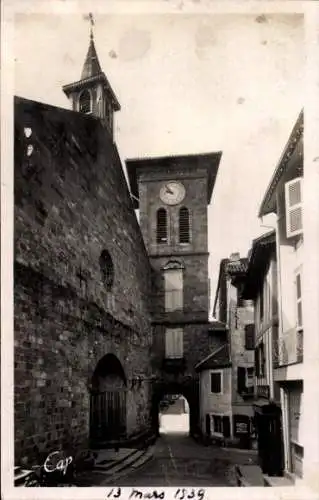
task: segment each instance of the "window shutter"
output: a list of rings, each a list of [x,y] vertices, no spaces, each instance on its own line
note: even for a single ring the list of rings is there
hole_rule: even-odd
[[[156,239],[157,243],[166,243],[167,241],[167,214],[165,209],[164,208],[160,208],[157,212],[157,232]]]
[[[259,361],[259,349],[257,348],[255,348],[255,371],[256,377],[258,377],[260,376]]]
[[[254,349],[255,331],[254,324],[249,324],[245,326],[245,349],[248,350],[252,350]]]
[[[227,416],[223,416],[222,420],[223,424],[223,436],[226,438],[230,437],[231,434],[230,429],[230,418]]]
[[[237,370],[237,392],[240,394],[244,392],[245,392],[246,386],[246,369],[243,367],[238,367]]]
[[[189,216],[189,212],[187,208],[186,207],[182,207],[179,212],[179,239],[180,243],[189,243],[190,239],[190,231]]]
[[[287,238],[293,237],[297,235],[302,233],[302,177],[293,179],[285,184],[285,195],[286,217],[286,232]]]

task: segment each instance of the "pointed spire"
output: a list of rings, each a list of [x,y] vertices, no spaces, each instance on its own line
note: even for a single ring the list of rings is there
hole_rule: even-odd
[[[90,42],[89,47],[84,64],[81,76],[81,79],[85,79],[99,74],[102,72],[100,64],[98,58],[94,42],[94,38],[93,31],[94,22],[92,14],[90,13],[87,18],[90,22]]]

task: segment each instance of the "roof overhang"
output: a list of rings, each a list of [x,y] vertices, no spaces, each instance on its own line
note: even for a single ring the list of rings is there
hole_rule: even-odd
[[[303,148],[302,140],[303,136],[304,120],[303,111],[302,109],[295,124],[273,175],[263,198],[259,211],[258,217],[262,217],[276,211],[276,189],[280,181],[288,170],[295,162],[302,152]]]
[[[120,111],[121,107],[114,92],[111,87],[111,86],[106,77],[105,73],[101,72],[101,73],[63,86],[62,89],[65,94],[66,94],[68,98],[70,94],[75,91],[78,91],[92,84],[93,83],[100,82],[104,84],[108,90],[110,94],[112,99],[113,107],[114,111]]]
[[[212,153],[207,153],[192,155],[177,155],[158,157],[129,159],[125,161],[126,165],[131,192],[134,198],[134,207],[136,210],[139,206],[138,195],[138,178],[142,169],[150,169],[156,167],[164,168],[168,166],[174,166],[178,169],[184,166],[194,166],[205,167],[207,170],[208,179],[207,190],[207,203],[209,206],[214,187],[219,166],[222,154],[221,152],[216,152]]]
[[[273,230],[253,240],[251,252],[248,264],[248,267],[243,289],[241,295],[243,299],[254,299],[258,291],[260,284],[270,260],[271,254],[276,247],[276,232]]]
[[[195,371],[200,372],[206,370],[211,370],[218,369],[227,368],[231,366],[231,362],[229,348],[228,344],[224,344],[216,349],[210,354],[195,366]]]

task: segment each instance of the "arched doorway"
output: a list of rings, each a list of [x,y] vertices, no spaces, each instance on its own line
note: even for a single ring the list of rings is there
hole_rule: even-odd
[[[92,442],[101,444],[106,441],[112,441],[117,440],[126,435],[126,401],[127,383],[124,371],[120,362],[116,356],[112,354],[107,354],[98,362],[92,378],[91,388],[90,409],[90,437]]]
[[[189,423],[188,427],[189,431],[189,435],[194,436],[200,434],[199,417],[199,387],[197,381],[191,380],[187,384],[171,383],[166,384],[159,383],[153,386],[153,392],[151,414],[152,412],[152,426],[154,434],[158,437],[160,436],[160,416],[161,408],[160,410],[161,402],[169,395],[178,395],[183,397],[187,402],[186,408],[189,412],[185,419]]]
[[[190,420],[189,405],[186,398],[180,394],[168,394],[163,397],[159,404],[159,434],[171,434],[190,435]]]

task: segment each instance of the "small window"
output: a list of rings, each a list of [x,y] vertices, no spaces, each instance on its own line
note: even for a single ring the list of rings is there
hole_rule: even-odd
[[[113,287],[114,277],[114,268],[112,259],[108,251],[107,250],[103,250],[100,257],[100,268],[103,282],[105,283],[107,290],[107,291],[111,291],[112,287]]]
[[[157,235],[156,239],[159,244],[167,243],[168,238],[167,237],[167,213],[165,209],[164,208],[160,208],[157,212]]]
[[[182,207],[179,212],[179,239],[180,243],[189,243],[190,241],[190,230],[189,213],[188,209],[186,207]]]
[[[301,279],[301,274],[297,272],[295,281],[296,293],[296,298],[297,326],[298,329],[302,329],[303,325],[302,312],[302,300]]]
[[[222,393],[222,372],[211,372],[211,393],[220,394]]]
[[[255,332],[254,323],[245,325],[245,349],[248,350],[254,350]]]
[[[79,100],[79,111],[86,114],[91,113],[91,95],[89,91],[87,90],[83,90],[80,95]]]
[[[237,392],[240,394],[246,392],[246,368],[244,367],[237,367]]]

